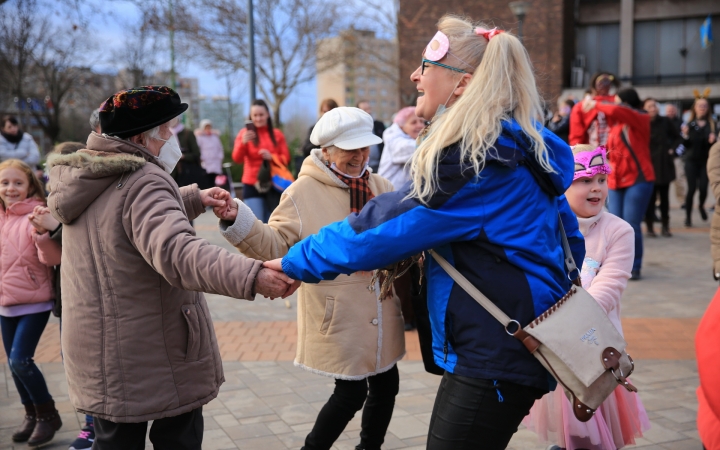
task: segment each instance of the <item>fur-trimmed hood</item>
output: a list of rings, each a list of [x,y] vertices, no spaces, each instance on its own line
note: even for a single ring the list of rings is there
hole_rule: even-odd
[[[103,192],[114,182],[120,190],[130,175],[148,164],[161,170],[157,159],[142,147],[125,140],[92,132],[88,138],[87,148],[74,153],[65,155],[53,154],[48,159],[48,166],[50,170],[49,195],[48,202],[54,203],[55,217],[63,223],[68,224],[77,217]]]

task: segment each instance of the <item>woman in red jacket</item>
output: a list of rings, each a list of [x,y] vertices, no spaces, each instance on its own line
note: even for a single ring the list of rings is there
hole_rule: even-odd
[[[274,129],[268,106],[263,100],[254,100],[251,106],[250,117],[256,131],[243,128],[236,137],[232,154],[233,161],[239,164],[244,164],[242,180],[243,185],[243,201],[252,210],[256,217],[266,223],[270,215],[279,202],[280,194],[270,186],[260,186],[258,182],[258,174],[264,160],[271,161],[274,154],[278,162],[286,166],[289,164],[290,158],[289,152],[284,135],[280,130]]]
[[[587,109],[583,108],[583,103],[579,102],[573,106],[570,116],[570,120],[568,141],[571,146],[578,144],[589,144],[595,147],[607,145],[609,126],[606,118],[602,111],[595,109]],[[588,94],[587,98],[598,103],[614,103],[615,94],[611,94],[611,88],[619,88],[619,82],[615,76],[609,73],[600,72],[594,75],[590,83],[590,88],[592,95]]]
[[[608,158],[612,170],[607,179],[609,189],[608,206],[609,212],[623,219],[633,227],[635,234],[635,256],[630,280],[639,280],[643,253],[643,245],[641,229],[641,223],[654,188],[655,175],[649,147],[650,139],[650,118],[642,109],[642,103],[636,91],[630,87],[619,91],[615,98],[615,104],[589,100],[583,101],[583,109],[587,111],[593,109],[604,114],[609,127],[607,140]]]

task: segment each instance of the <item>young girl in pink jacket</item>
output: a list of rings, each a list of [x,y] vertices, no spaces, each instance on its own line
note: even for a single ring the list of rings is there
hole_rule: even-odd
[[[43,187],[29,166],[20,160],[12,159],[0,163],[0,325],[4,348],[13,379],[26,413],[24,420],[12,436],[14,442],[28,441],[28,445],[37,446],[50,441],[62,424],[43,376],[33,361],[34,354],[53,307],[52,266],[60,263],[60,246],[49,238],[49,233],[37,234],[29,219],[35,206],[45,204],[45,195]]]
[[[605,147],[596,147],[588,145],[575,145],[573,149],[575,160],[574,182],[566,192],[568,203],[578,219],[580,230],[585,239],[586,255],[581,271],[582,285],[605,310],[612,323],[622,333],[620,317],[620,300],[632,270],[634,255],[634,230],[627,222],[604,210],[605,201],[608,195],[607,175],[611,172]],[[640,437],[651,425],[638,395],[619,386],[598,409],[590,421],[583,423],[574,418],[572,406],[560,387],[547,394],[537,401],[523,422],[528,428],[536,432],[542,441],[556,444],[553,448],[600,450],[617,449],[635,443],[635,437]]]

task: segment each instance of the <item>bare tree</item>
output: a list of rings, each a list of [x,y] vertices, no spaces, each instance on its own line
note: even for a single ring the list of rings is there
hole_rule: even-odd
[[[43,14],[44,6],[35,0],[15,0],[13,9],[8,5],[2,5],[0,25],[0,77],[3,91],[17,98],[17,105],[31,115],[53,143],[60,133],[60,119],[68,94],[75,89],[81,89],[88,70],[79,68],[83,65],[84,56],[88,54],[88,42],[85,31],[75,24],[64,21],[60,24],[55,23],[47,16]]]
[[[291,93],[300,85],[313,79],[316,74],[316,62],[323,66],[324,61],[317,61],[316,46],[319,40],[337,33],[342,28],[343,6],[338,0],[255,0],[255,17],[256,68],[260,93],[266,98],[272,109],[274,121],[280,123],[282,105]],[[230,71],[247,71],[248,59],[247,19],[246,2],[241,0],[189,0],[174,10],[173,23],[178,39],[185,43],[195,59],[222,73]],[[158,23],[160,29],[166,29],[169,23]],[[328,61],[327,66],[335,63]]]
[[[158,38],[157,34],[152,31],[151,24],[145,22],[126,26],[127,33],[124,45],[113,52],[112,57],[113,63],[122,67],[119,76],[122,85],[127,88],[145,85],[150,83],[152,79],[152,74],[157,66],[157,58],[159,51]]]

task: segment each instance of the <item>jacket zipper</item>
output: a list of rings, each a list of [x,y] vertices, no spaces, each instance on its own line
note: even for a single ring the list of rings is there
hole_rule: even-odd
[[[447,340],[445,340],[443,348],[444,358],[444,363],[447,363],[448,355],[448,344]]]

